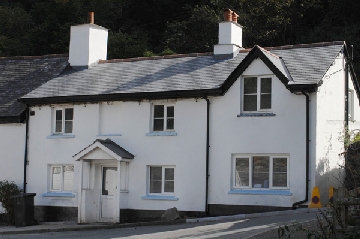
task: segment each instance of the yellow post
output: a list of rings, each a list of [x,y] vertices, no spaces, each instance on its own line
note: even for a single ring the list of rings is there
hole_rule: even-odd
[[[311,203],[309,206],[309,208],[321,208],[322,206],[320,200],[320,194],[319,189],[318,187],[314,187],[312,192]]]
[[[331,206],[333,203],[334,189],[334,187],[330,187],[329,190],[329,202],[328,206]]]

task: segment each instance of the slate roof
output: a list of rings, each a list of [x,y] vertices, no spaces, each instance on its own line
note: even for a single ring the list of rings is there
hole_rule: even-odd
[[[239,75],[234,73],[246,57],[256,51],[263,55],[287,82],[282,82],[287,85],[305,85],[318,84],[327,70],[344,46],[345,42],[324,43],[266,48],[256,46],[251,50],[240,51],[238,55],[231,59],[216,59],[210,54],[177,55],[164,57],[138,58],[134,59],[102,61],[97,65],[89,69],[66,73],[48,82],[20,99],[26,103],[81,101],[89,101],[104,100],[110,96],[118,100],[130,98],[152,98],[167,93],[163,98],[175,97],[190,91],[189,96],[198,95],[220,95],[225,93]]]
[[[0,57],[0,123],[15,123],[21,121],[19,117],[23,113],[26,108],[26,105],[17,101],[17,99],[28,93],[53,78],[58,76],[68,64],[68,57],[64,55],[48,55],[50,56],[32,57]]]
[[[95,147],[96,149],[96,144],[99,143],[104,146],[108,149],[122,158],[129,159],[134,159],[134,155],[129,152],[114,142],[110,139],[103,140],[101,139],[96,139],[93,143],[82,150],[73,156],[74,157],[78,156],[80,154],[84,151],[91,148],[91,147]]]

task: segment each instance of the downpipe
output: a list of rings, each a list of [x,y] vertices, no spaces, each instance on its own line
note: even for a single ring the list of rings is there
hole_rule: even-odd
[[[309,126],[310,118],[309,105],[310,99],[309,94],[304,91],[302,91],[302,93],[306,98],[306,188],[305,199],[301,201],[296,202],[292,205],[292,209],[296,209],[298,205],[302,204],[303,203],[308,202],[309,196],[308,198],[309,190],[309,164],[310,156],[309,145],[310,141]]]
[[[24,163],[23,180],[23,193],[26,193],[27,189],[27,167],[28,151],[28,147],[29,129],[29,119],[30,113],[29,115],[30,109],[31,108],[27,107],[26,112],[26,127],[25,142],[24,159]]]
[[[209,122],[210,104],[210,100],[206,97],[204,97],[207,103],[207,110],[206,129],[206,187],[205,206],[205,212],[206,216],[209,216],[209,208],[208,204],[209,190],[209,152],[210,145],[209,144]]]

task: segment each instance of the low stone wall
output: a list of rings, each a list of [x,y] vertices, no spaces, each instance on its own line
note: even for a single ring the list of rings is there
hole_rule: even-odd
[[[120,222],[123,223],[142,222],[157,221],[161,220],[162,215],[164,214],[166,210],[145,210],[125,209],[121,209],[120,212]],[[179,211],[180,218],[200,217],[204,217],[205,216],[205,212],[192,211]]]
[[[289,210],[293,208],[289,207],[282,207],[264,206],[244,205],[234,205],[214,204],[210,204],[209,207],[209,215],[212,216],[223,216],[241,214],[245,214],[258,213],[276,211]]]
[[[77,221],[78,214],[78,210],[77,207],[65,207],[45,206],[35,206],[35,210],[34,215],[35,219],[38,223],[43,222],[50,222],[69,221]]]

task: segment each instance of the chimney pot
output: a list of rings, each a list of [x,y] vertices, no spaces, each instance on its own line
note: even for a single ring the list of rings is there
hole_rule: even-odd
[[[90,24],[94,24],[94,12],[89,12],[88,15],[88,20]]]
[[[238,17],[239,15],[235,12],[233,12],[232,15],[232,21],[236,23],[237,23]]]
[[[230,9],[224,9],[224,14],[223,12],[224,17],[224,21],[232,21],[232,19],[233,11]]]

